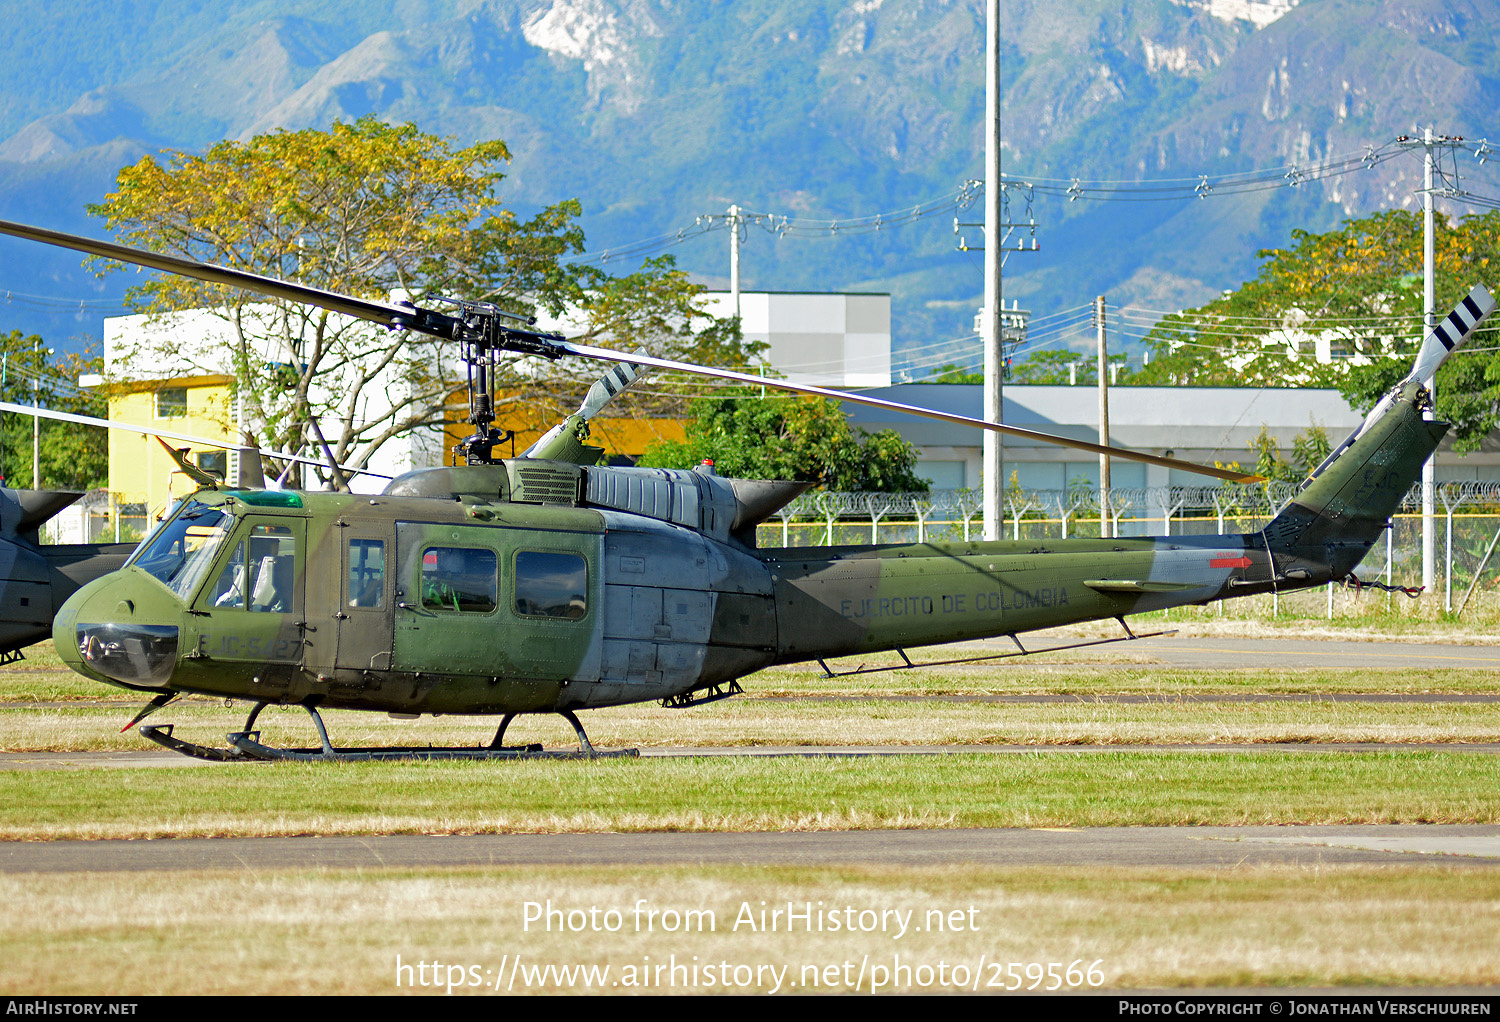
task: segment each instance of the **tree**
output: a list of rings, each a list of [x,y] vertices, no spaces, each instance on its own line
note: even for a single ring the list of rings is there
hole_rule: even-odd
[[[1041,351],[1033,353],[1024,361],[1011,366],[1006,382],[1016,384],[1097,386],[1097,355],[1067,350],[1063,351]],[[1108,362],[1115,368],[1112,381],[1121,385],[1134,382],[1126,353],[1107,355]]]
[[[1278,386],[1294,385],[1336,387],[1353,403],[1367,408],[1407,372],[1422,337],[1422,217],[1409,211],[1389,211],[1345,222],[1340,229],[1319,234],[1294,230],[1290,248],[1261,251],[1258,277],[1202,307],[1164,318],[1146,339],[1153,356],[1132,382],[1154,385]],[[1436,312],[1442,316],[1478,281],[1493,281],[1500,264],[1500,213],[1492,212],[1453,223],[1439,214],[1435,219]],[[1439,417],[1455,422],[1455,449],[1471,451],[1500,420],[1500,364],[1494,352],[1477,351],[1452,357],[1440,372],[1436,387]],[[1321,343],[1331,356],[1330,362],[1318,362],[1313,351]]]
[[[1308,478],[1333,449],[1327,433],[1321,426],[1311,425],[1295,437],[1290,459],[1281,454],[1277,440],[1272,436],[1268,427],[1263,427],[1251,445],[1257,453],[1255,473],[1268,480],[1297,484]]]
[[[1007,361],[1003,382],[1008,385],[1095,385],[1097,381],[1097,356],[1070,350],[1036,351],[1020,362]],[[983,371],[968,371],[957,363],[943,366],[925,382],[943,383],[983,384]],[[1127,354],[1107,355],[1110,364],[1120,366],[1114,380],[1121,385],[1137,382],[1127,364]]]
[[[842,491],[927,492],[929,483],[915,475],[916,449],[891,429],[872,434],[852,427],[841,407],[833,399],[780,395],[758,397],[748,391],[737,391],[694,399],[687,442],[660,442],[649,446],[639,464],[657,467],[689,468],[711,458],[720,474],[733,477],[814,481],[824,489]]]
[[[117,190],[92,209],[123,242],[360,297],[387,301],[393,292],[484,300],[517,314],[573,312],[582,317],[578,335],[591,343],[649,350],[668,358],[701,345],[735,347],[703,312],[701,291],[667,260],[651,261],[635,274],[619,278],[566,262],[584,249],[577,201],[563,200],[525,219],[501,205],[497,194],[508,149],[498,140],[456,150],[448,140],[369,117],[323,130],[277,131],[242,142],[222,141],[202,155],[167,153],[164,163],[151,156],[120,171]],[[320,446],[322,433],[337,460],[361,467],[383,444],[414,429],[435,428],[462,411],[466,400],[456,352],[424,334],[380,330],[327,311],[166,274],[130,290],[133,307],[159,322],[184,310],[206,309],[226,325],[229,351],[205,351],[199,337],[169,332],[123,354],[127,373],[153,372],[165,360],[197,373],[229,372],[260,442],[285,449]],[[565,415],[598,366],[548,366],[523,376],[512,363],[497,374],[502,399]]]
[[[984,380],[984,374],[982,370],[971,370],[958,363],[947,363],[936,370],[923,382],[945,384],[961,384],[965,385],[982,384]]]
[[[0,414],[0,484],[16,488],[93,489],[108,485],[108,442],[106,429],[42,419],[40,425],[40,485],[33,477],[33,418],[27,414]],[[96,352],[64,355],[54,361],[48,361],[49,350],[40,336],[13,331],[0,336],[0,400],[28,406],[35,400],[40,407],[76,414],[102,416],[106,411],[103,400],[76,387],[80,373],[100,373],[103,361]]]

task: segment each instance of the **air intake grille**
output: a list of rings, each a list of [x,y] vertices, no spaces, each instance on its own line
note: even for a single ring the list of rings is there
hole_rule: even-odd
[[[581,472],[575,467],[567,468],[551,465],[517,465],[513,463],[514,487],[511,497],[513,502],[559,504],[576,506],[579,498]]]

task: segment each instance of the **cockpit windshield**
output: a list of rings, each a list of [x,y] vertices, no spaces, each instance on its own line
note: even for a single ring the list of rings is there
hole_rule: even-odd
[[[220,546],[236,521],[222,510],[196,501],[186,501],[174,516],[156,529],[148,540],[132,555],[126,564],[139,567],[158,579],[182,599],[188,599],[211,565]]]

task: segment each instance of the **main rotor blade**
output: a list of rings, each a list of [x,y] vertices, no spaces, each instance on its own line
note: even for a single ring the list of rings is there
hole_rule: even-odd
[[[213,264],[197,261],[8,221],[0,220],[0,233],[151,268],[209,282],[241,288],[269,296],[312,305],[387,326],[409,325],[412,309],[389,304],[369,301]]]
[[[752,385],[785,390],[935,419],[959,425],[990,430],[1007,435],[1210,476],[1236,482],[1260,482],[1262,477],[1242,471],[1205,466],[1180,460],[1068,438],[982,419],[928,409],[864,395],[719,369],[678,362],[635,353],[627,353],[564,341],[556,346],[564,352],[587,358],[642,365],[714,377]]]
[[[439,336],[455,336],[452,327],[458,321],[442,313],[364,300],[229,268],[3,220],[0,220],[0,233],[264,294],[313,305],[389,327],[412,329]],[[1263,481],[1252,473],[1222,469],[1064,437],[988,421],[855,394],[651,357],[542,338],[550,356],[552,352],[620,363],[656,367],[850,402],[998,432],[1003,434],[1238,482]]]
[[[295,462],[327,467],[327,460],[262,449],[232,442],[195,436],[167,430],[117,421],[0,401],[0,411],[85,425],[101,427],[235,451],[242,454],[261,455],[282,461]],[[340,465],[341,470],[388,479],[392,476],[361,468]]]

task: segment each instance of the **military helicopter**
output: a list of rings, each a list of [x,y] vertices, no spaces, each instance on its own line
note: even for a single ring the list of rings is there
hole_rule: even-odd
[[[734,694],[738,679],[771,665],[895,650],[909,667],[911,648],[995,636],[1017,637],[1030,630],[1114,617],[1131,639],[1125,616],[1176,606],[1317,586],[1351,576],[1448,427],[1422,419],[1436,367],[1496,309],[1491,293],[1479,285],[1425,338],[1413,370],[1312,475],[1298,496],[1262,531],[1244,535],[757,549],[754,528],[805,489],[805,483],[722,478],[706,467],[689,471],[598,466],[600,449],[586,445],[589,417],[645,368],[675,369],[881,406],[1215,475],[1236,474],[844,393],[588,346],[514,325],[494,306],[461,301],[454,312],[353,298],[221,267],[1,221],[5,233],[314,305],[384,325],[453,339],[464,347],[475,433],[457,447],[466,464],[407,473],[376,496],[208,486],[181,502],[118,570],[79,589],[55,617],[54,640],[64,661],[85,676],[153,696],[132,724],[187,692],[251,702],[245,728],[228,736],[229,749],[186,742],[167,725],[141,727],[145,737],[188,755],[212,759],[578,756],[635,754],[594,749],[574,711],[649,700],[685,706]],[[575,356],[617,363],[575,413],[519,458],[494,457],[502,433],[493,427],[492,371],[502,351],[551,358]],[[318,712],[323,708],[503,716],[488,745],[458,749],[337,749]],[[516,714],[560,713],[578,733],[577,753],[504,746],[504,733]],[[262,709],[273,704],[302,706],[318,729],[318,748],[273,749],[252,728]]]

